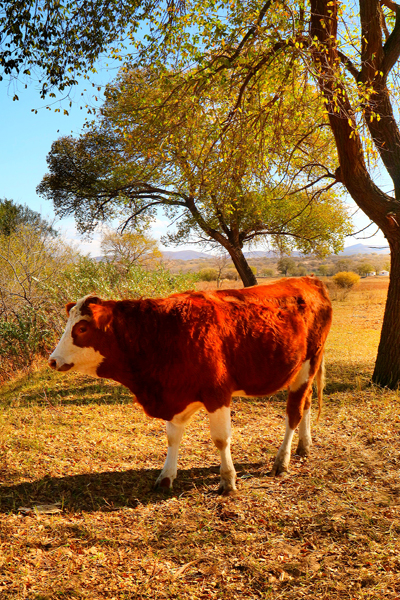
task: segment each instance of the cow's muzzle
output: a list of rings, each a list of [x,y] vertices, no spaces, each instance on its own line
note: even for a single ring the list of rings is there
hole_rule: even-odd
[[[63,372],[70,370],[74,365],[74,363],[64,363],[61,365],[59,367],[56,359],[50,359],[48,363],[51,368],[58,371]]]

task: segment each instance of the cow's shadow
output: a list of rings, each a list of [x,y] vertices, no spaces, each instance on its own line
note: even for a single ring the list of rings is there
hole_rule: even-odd
[[[111,471],[58,477],[46,476],[38,480],[11,485],[0,486],[0,513],[16,512],[21,507],[32,507],[36,505],[60,503],[65,510],[75,512],[113,511],[125,507],[136,507],[140,504],[155,504],[164,501],[166,497],[178,496],[200,490],[204,493],[215,494],[219,483],[219,467],[180,469],[172,490],[155,490],[154,484],[160,469],[132,469],[125,471]],[[266,473],[267,467],[265,462],[235,465],[239,477],[259,477]]]

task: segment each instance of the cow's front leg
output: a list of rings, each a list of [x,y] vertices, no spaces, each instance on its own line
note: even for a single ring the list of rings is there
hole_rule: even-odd
[[[179,447],[183,434],[185,426],[185,423],[175,423],[169,420],[166,424],[166,429],[168,441],[168,448],[166,460],[163,468],[159,476],[156,481],[155,486],[165,488],[171,488],[174,480],[177,475],[177,463]]]
[[[203,405],[199,401],[188,405],[184,411],[174,416],[171,421],[166,422],[166,429],[168,441],[168,448],[166,460],[163,468],[155,483],[155,487],[170,488],[172,487],[173,482],[177,475],[177,463],[179,447],[184,431],[186,425],[191,418]]]
[[[221,479],[218,493],[224,495],[233,495],[236,491],[236,472],[232,461],[230,449],[231,435],[231,428],[230,407],[223,407],[209,414],[210,428],[211,436],[214,443],[220,452],[221,461],[220,472]]]

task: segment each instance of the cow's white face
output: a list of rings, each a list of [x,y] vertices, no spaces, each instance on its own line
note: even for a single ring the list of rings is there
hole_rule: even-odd
[[[57,346],[49,358],[49,366],[54,369],[61,371],[76,370],[89,375],[97,376],[97,368],[105,358],[101,353],[90,346],[90,337],[85,345],[85,340],[90,334],[90,330],[92,326],[92,319],[90,315],[86,314],[81,315],[81,309],[84,303],[91,296],[86,296],[73,305],[67,305],[67,309],[69,313],[69,317],[66,328]]]

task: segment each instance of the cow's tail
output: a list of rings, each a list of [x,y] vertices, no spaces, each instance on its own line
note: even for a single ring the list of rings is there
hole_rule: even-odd
[[[322,408],[323,400],[323,393],[325,382],[325,367],[324,356],[323,356],[315,378],[317,388],[318,402],[318,406],[317,423],[318,423],[320,416]]]

